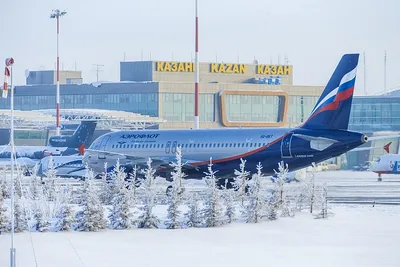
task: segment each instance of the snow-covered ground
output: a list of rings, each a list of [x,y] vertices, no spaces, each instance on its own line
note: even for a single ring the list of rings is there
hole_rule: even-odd
[[[317,220],[306,213],[298,213],[292,218],[280,218],[275,221],[256,224],[235,223],[218,228],[197,228],[177,230],[157,229],[108,230],[94,233],[78,232],[58,233],[24,233],[15,235],[15,245],[17,249],[17,266],[34,267],[35,263],[34,253],[36,254],[37,266],[60,267],[83,266],[89,267],[160,266],[166,267],[193,266],[315,266],[355,267],[359,266],[394,267],[400,266],[399,242],[400,238],[399,224],[400,220],[400,206],[372,206],[351,205],[341,206],[335,205],[332,210],[336,215],[326,220]],[[10,239],[9,235],[0,235],[0,266],[9,266],[9,249]]]
[[[297,213],[294,218],[280,218],[275,221],[268,221],[255,224],[247,224],[242,221],[216,228],[195,228],[174,230],[156,229],[106,230],[94,233],[72,231],[68,232],[29,233],[27,232],[15,234],[15,246],[17,250],[17,266],[55,266],[59,267],[82,266],[90,267],[156,266],[168,267],[191,266],[310,266],[369,266],[390,267],[400,266],[399,246],[400,234],[399,228],[400,218],[400,205],[380,205],[379,201],[386,196],[392,198],[393,202],[400,202],[400,176],[385,176],[383,182],[377,182],[375,173],[365,172],[332,171],[317,173],[316,177],[317,183],[327,182],[331,201],[369,200],[376,199],[378,205],[342,204],[330,204],[334,217],[318,220],[306,212]],[[2,234],[0,238],[0,266],[9,266],[10,234]],[[163,222],[166,216],[166,206],[157,206],[156,212]],[[199,191],[203,188],[202,182],[191,182],[187,185]]]
[[[27,232],[15,234],[15,246],[17,250],[17,266],[55,266],[59,267],[82,266],[90,267],[159,266],[167,267],[192,266],[303,266],[347,266],[352,267],[361,266],[400,267],[399,241],[400,237],[400,205],[380,205],[379,203],[400,202],[400,176],[384,176],[383,182],[376,182],[376,174],[368,172],[332,171],[316,173],[317,183],[327,182],[330,200],[359,203],[365,201],[377,200],[378,205],[344,204],[330,204],[334,217],[317,220],[306,212],[296,213],[294,218],[280,218],[275,221],[267,221],[256,224],[247,224],[242,221],[216,228],[195,228],[174,230],[156,229],[106,230],[94,233],[72,231],[68,232],[29,233]],[[9,265],[10,234],[0,235],[0,267]],[[166,215],[166,206],[157,206],[156,213],[163,222]],[[191,181],[188,186],[200,191],[204,186],[201,181],[195,182]],[[387,201],[386,197],[390,197],[393,201]]]

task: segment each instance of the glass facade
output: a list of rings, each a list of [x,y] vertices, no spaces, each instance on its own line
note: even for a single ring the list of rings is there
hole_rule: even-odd
[[[364,132],[387,131],[400,131],[400,98],[396,97],[391,98],[381,97],[357,97],[353,99],[350,118],[349,125],[349,130]]]
[[[320,97],[312,96],[289,96],[289,102],[287,119],[287,123],[290,124],[296,124],[304,122],[309,116],[311,112],[319,98]]]
[[[230,122],[279,122],[281,117],[280,111],[281,101],[284,101],[284,98],[280,96],[254,95],[243,95],[246,93],[244,91],[242,95],[226,94],[225,99],[226,119]]]
[[[158,93],[131,93],[129,94],[87,94],[77,95],[79,94],[63,95],[60,96],[61,109],[99,109],[127,111],[140,113],[144,115],[158,116]],[[21,96],[15,95],[14,100],[14,106],[16,110],[55,109],[56,96]],[[10,103],[9,99],[0,99],[0,109],[10,109]]]
[[[194,94],[182,93],[159,93],[162,100],[161,117],[166,120],[170,122],[185,122],[194,121]],[[214,103],[215,95],[213,94],[200,94],[199,105],[199,117],[200,121],[205,122],[211,122],[215,121],[215,107]]]

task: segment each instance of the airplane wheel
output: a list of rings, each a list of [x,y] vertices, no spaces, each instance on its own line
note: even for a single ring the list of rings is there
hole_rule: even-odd
[[[379,183],[380,181],[381,183],[382,179],[380,176],[377,180],[378,180]]]

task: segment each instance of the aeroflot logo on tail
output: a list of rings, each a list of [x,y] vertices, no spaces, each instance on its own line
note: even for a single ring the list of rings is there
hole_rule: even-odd
[[[159,134],[124,134],[119,138],[128,139],[142,139],[147,138],[149,139],[158,138]]]
[[[51,141],[56,142],[66,142],[66,139],[54,139]]]

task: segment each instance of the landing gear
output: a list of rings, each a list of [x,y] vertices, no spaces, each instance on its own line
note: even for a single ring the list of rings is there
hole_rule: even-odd
[[[167,196],[171,196],[172,194],[173,186],[171,185],[169,185],[166,190],[166,194]],[[178,195],[182,195],[185,191],[185,188],[183,187],[181,187],[181,189],[178,193]]]
[[[378,178],[377,181],[379,182],[383,181],[382,180],[381,174],[378,174]]]
[[[218,189],[224,189],[222,188],[230,189],[234,188],[233,183],[234,183],[234,179],[232,178],[227,178],[225,179],[221,178],[217,180],[217,184],[216,185]]]

